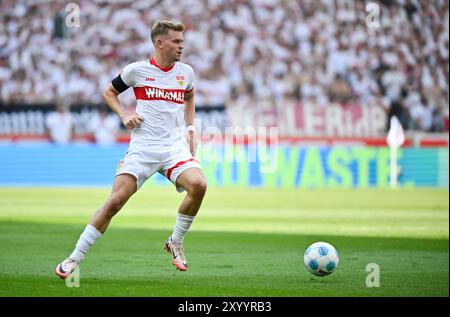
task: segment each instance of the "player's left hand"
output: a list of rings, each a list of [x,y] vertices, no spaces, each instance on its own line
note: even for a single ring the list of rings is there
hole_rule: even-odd
[[[189,146],[190,151],[192,155],[193,156],[195,157],[196,150],[198,142],[197,137],[195,131],[188,131],[187,139]]]

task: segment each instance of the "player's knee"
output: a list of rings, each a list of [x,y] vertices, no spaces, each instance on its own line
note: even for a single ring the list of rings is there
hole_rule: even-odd
[[[203,178],[197,185],[197,189],[199,194],[203,197],[205,195],[207,188],[207,184],[205,180]]]
[[[196,197],[201,198],[205,195],[207,188],[207,184],[205,179],[204,178],[200,178],[191,183],[191,194]]]

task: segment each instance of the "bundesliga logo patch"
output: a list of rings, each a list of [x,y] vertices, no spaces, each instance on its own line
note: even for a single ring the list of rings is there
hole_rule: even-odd
[[[117,167],[117,171],[118,173],[121,169],[123,165],[124,161],[124,159],[120,160],[120,161]]]

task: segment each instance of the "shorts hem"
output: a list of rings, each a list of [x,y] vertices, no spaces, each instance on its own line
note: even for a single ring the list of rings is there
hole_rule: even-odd
[[[179,176],[185,171],[192,168],[197,168],[201,170],[201,166],[197,163],[196,165],[193,164],[185,166],[180,173],[178,173],[173,181],[171,180],[170,180],[175,186],[177,192],[181,193],[185,191],[184,187],[180,186],[178,186],[176,182]]]
[[[115,177],[120,176],[118,175],[128,174],[134,176],[136,179],[136,186],[137,186],[136,190],[137,190],[143,185],[141,184],[140,186],[138,181],[139,179],[136,173],[128,171],[121,171],[117,173],[116,173]]]

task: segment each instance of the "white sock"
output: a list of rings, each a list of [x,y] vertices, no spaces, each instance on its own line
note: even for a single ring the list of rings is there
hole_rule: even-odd
[[[185,235],[188,231],[195,217],[196,216],[191,216],[178,213],[176,220],[176,222],[173,233],[172,234],[172,241],[179,243],[184,241],[183,240]]]
[[[95,227],[90,224],[88,224],[85,229],[83,233],[81,234],[79,239],[74,250],[70,256],[70,258],[74,259],[75,260],[79,263],[83,260],[85,255],[93,244],[94,244],[96,240],[102,236],[102,233],[98,231]]]

